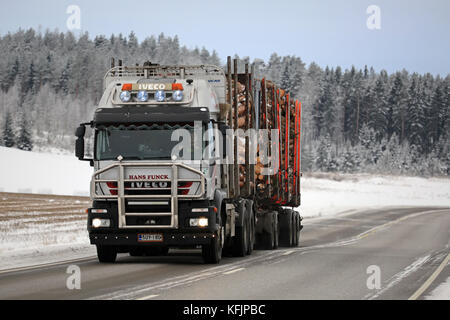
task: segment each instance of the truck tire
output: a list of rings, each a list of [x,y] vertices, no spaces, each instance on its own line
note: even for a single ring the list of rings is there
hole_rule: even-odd
[[[238,213],[243,216],[242,226],[235,226],[235,235],[233,239],[233,246],[232,251],[234,256],[241,257],[245,256],[247,254],[249,245],[249,222],[247,206],[247,201],[242,201],[238,208]]]
[[[217,264],[220,262],[222,255],[222,244],[221,233],[222,232],[218,231],[215,237],[211,239],[211,244],[202,246],[202,256],[205,263],[212,264]]]
[[[248,234],[248,246],[246,254],[251,255],[253,251],[255,243],[255,219],[252,204],[251,200],[247,202],[248,220],[249,231]]]
[[[279,246],[279,238],[280,232],[279,223],[278,212],[276,211],[273,212],[274,226],[274,245],[273,249],[277,249]]]
[[[286,247],[290,247],[293,246],[294,234],[294,229],[295,227],[293,222],[294,220],[294,215],[292,210],[290,209],[284,209],[280,215],[280,246]]]
[[[111,246],[109,246],[97,245],[97,254],[99,262],[104,263],[111,263],[115,262],[117,255],[117,251],[115,247]]]
[[[293,246],[296,247],[299,245],[300,236],[300,232],[302,228],[301,223],[301,218],[299,212],[294,211],[295,223],[295,228],[294,241]]]
[[[262,235],[261,236],[261,240],[263,249],[268,250],[270,250],[278,248],[278,221],[277,212],[269,212],[268,215],[269,222],[268,222],[271,226],[271,232],[263,231]]]

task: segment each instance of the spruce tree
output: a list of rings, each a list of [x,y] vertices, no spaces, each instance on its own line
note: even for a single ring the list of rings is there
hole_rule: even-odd
[[[29,151],[31,151],[33,148],[28,122],[24,113],[22,113],[22,117],[19,130],[19,135],[17,138],[17,147],[22,150]]]
[[[413,74],[412,81],[408,91],[408,105],[407,109],[406,118],[407,127],[405,133],[407,136],[410,144],[416,147],[419,151],[423,151],[423,148],[426,142],[424,140],[425,136],[425,110],[423,98],[417,74]]]
[[[5,116],[5,120],[3,130],[2,137],[3,145],[7,147],[11,147],[15,146],[16,142],[15,135],[14,133],[12,119],[9,111],[8,111]]]

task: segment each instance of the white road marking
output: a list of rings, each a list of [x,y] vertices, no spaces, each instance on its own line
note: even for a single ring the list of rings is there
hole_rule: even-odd
[[[388,284],[383,288],[379,290],[368,298],[370,300],[377,298],[382,294],[400,282],[400,281],[416,271],[421,267],[427,262],[429,261],[431,255],[427,255],[416,260],[411,264],[409,265],[400,272],[396,274],[392,277],[391,278]]]
[[[246,268],[236,268],[238,269],[234,269],[230,271],[225,272],[222,274],[227,275],[232,274],[243,270]]]
[[[294,250],[290,250],[285,252],[282,254],[284,256],[289,255],[295,252]]]
[[[147,300],[160,296],[158,295],[153,294],[151,295],[146,296],[136,299],[137,300]]]
[[[203,270],[203,272],[194,272],[187,274],[178,276],[153,283],[142,285],[129,289],[125,289],[103,295],[91,297],[90,300],[113,299],[133,299],[138,295],[148,293],[155,290],[164,290],[171,289],[175,287],[184,286],[199,281],[208,279],[222,274],[225,272],[237,269],[237,268],[249,265],[254,262],[266,260],[273,256],[279,255],[279,252],[275,251],[269,251],[267,252],[262,252],[250,258],[232,263],[213,267]]]
[[[420,288],[407,300],[415,300],[420,297],[423,293],[432,283],[442,271],[447,264],[450,260],[450,252],[434,272]]]

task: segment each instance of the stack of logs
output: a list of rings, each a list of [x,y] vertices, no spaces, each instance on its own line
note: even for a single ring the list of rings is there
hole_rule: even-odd
[[[265,81],[261,89],[266,91],[263,95],[260,118],[260,128],[265,129],[278,129],[280,142],[278,151],[279,169],[277,174],[270,176],[264,176],[260,174],[263,164],[258,160],[255,167],[258,191],[263,192],[267,190],[268,185],[275,189],[273,192],[279,194],[284,192],[288,197],[294,192],[295,188],[293,176],[294,176],[296,139],[295,141],[297,112],[295,100],[291,99],[286,91],[277,87],[272,81]],[[289,149],[286,154],[286,143],[287,139],[289,142]],[[286,131],[287,120],[288,120],[289,130]],[[287,112],[289,109],[289,115]]]
[[[245,85],[238,81],[237,84],[237,112],[238,110],[237,128],[245,131],[248,129],[253,127],[252,121],[253,103],[250,91],[248,93]],[[239,185],[242,189],[245,185],[247,177],[249,177],[249,172],[246,172],[245,149],[245,138],[241,137],[238,137],[238,150],[239,172]],[[234,81],[232,81],[232,89],[234,93]],[[251,189],[254,182],[250,181]],[[247,96],[249,100],[247,105],[246,101]]]
[[[279,132],[279,151],[278,149],[279,168],[277,174],[269,175],[262,175],[262,168],[268,167],[267,163],[264,165],[261,160],[258,147],[257,153],[256,164],[249,168],[254,168],[254,173],[257,190],[257,193],[263,194],[271,186],[273,194],[278,195],[285,200],[290,201],[281,195],[283,193],[289,197],[295,192],[296,188],[293,177],[295,174],[296,122],[298,114],[295,99],[290,99],[289,94],[284,90],[277,87],[275,83],[265,80],[261,80],[261,90],[266,90],[261,95],[261,100],[259,111],[259,129],[277,129]],[[247,88],[243,83],[238,81],[237,84],[237,128],[245,130],[256,127],[252,118],[254,114],[254,103],[251,92],[246,92]],[[248,167],[245,164],[245,138],[238,137],[238,146],[237,150],[239,163],[239,185],[242,192],[247,180],[251,177],[250,172],[246,172]],[[289,148],[286,154],[286,134],[288,134]],[[286,132],[286,117],[289,116],[289,130]],[[232,110],[233,126],[234,128],[234,122],[235,110]],[[253,189],[254,183],[250,179],[250,188]],[[232,93],[234,93],[234,80],[232,80]],[[269,144],[272,145],[271,137],[269,133]],[[246,96],[250,100],[246,104]],[[289,115],[287,112],[289,104]]]

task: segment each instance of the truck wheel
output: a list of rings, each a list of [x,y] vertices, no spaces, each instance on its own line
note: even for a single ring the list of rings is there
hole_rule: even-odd
[[[271,226],[271,232],[263,231],[262,236],[261,234],[262,245],[264,249],[269,250],[276,249],[278,246],[278,227],[277,216],[276,212],[273,212],[269,213],[267,218],[271,220],[268,222]]]
[[[248,251],[249,243],[248,244],[249,238],[249,225],[248,212],[246,208],[247,202],[245,201],[240,204],[238,208],[239,212],[239,215],[243,215],[243,226],[236,226],[235,231],[235,235],[233,241],[233,255],[236,256],[241,257],[245,256]]]
[[[300,232],[302,228],[301,225],[301,218],[299,213],[295,211],[294,210],[295,224],[294,242],[293,246],[297,247],[299,244],[300,236]]]
[[[219,230],[214,238],[211,239],[211,244],[202,246],[202,256],[205,263],[212,264],[216,264],[220,262],[222,255],[222,248],[221,231]]]
[[[293,215],[293,211],[289,209],[285,209],[280,215],[280,245],[284,247],[290,247],[293,245],[294,233]]]
[[[279,241],[280,229],[278,219],[278,212],[276,211],[273,212],[274,228],[274,245],[273,249],[277,249],[279,246]]]
[[[111,246],[107,246],[97,245],[97,254],[99,262],[104,263],[111,263],[115,262],[117,255],[117,251],[115,247]]]
[[[248,203],[247,201],[248,207],[247,206],[248,212],[248,224],[249,228],[248,237],[248,246],[246,254],[251,255],[253,251],[255,243],[255,222],[253,210],[250,200]]]

